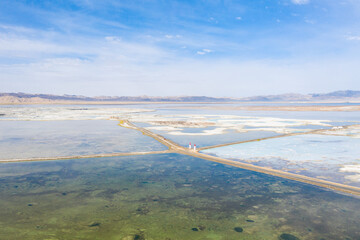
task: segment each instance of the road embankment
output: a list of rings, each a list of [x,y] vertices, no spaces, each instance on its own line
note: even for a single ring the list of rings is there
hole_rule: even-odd
[[[264,167],[257,166],[250,164],[240,162],[222,158],[197,152],[188,151],[184,151],[180,153],[187,155],[211,161],[228,165],[248,170],[266,174],[283,178],[305,183],[325,188],[345,193],[360,196],[360,188],[343,184],[328,181],[324,180],[296,174],[291,173]]]
[[[171,153],[173,152],[169,150],[165,150],[163,151],[159,151],[141,152],[137,152],[117,153],[111,153],[97,154],[83,155],[65,156],[49,157],[33,158],[13,159],[6,159],[0,160],[0,163],[11,162],[21,162],[42,161],[61,160],[76,159],[97,158],[107,157],[126,156],[144,155],[155,154],[162,154]]]

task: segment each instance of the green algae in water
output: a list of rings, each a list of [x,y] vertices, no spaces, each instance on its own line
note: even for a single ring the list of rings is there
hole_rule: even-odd
[[[282,240],[301,240],[295,236],[294,236],[290,234],[284,233],[280,235],[279,239]]]
[[[120,157],[44,162],[18,163],[0,164],[0,239],[108,239],[112,240],[149,239],[240,239],[292,239],[291,236],[301,239],[360,239],[359,199],[338,194],[308,185],[177,154]],[[243,232],[236,231],[241,226]]]

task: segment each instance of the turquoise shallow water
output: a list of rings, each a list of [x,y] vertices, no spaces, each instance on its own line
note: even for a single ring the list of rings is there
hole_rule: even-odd
[[[45,162],[15,163],[0,164],[0,239],[153,239],[316,239],[360,239],[360,200],[308,185],[186,156],[174,154],[72,160]]]
[[[11,159],[41,157],[51,157],[81,155],[124,152],[139,151],[147,151],[166,150],[167,148],[155,140],[136,131],[117,126],[118,122],[105,120],[70,120],[68,121],[0,121],[0,159]]]

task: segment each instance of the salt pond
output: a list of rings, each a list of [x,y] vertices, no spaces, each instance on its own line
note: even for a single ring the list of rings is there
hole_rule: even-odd
[[[153,130],[153,132],[160,134],[169,139],[183,146],[188,146],[189,143],[195,144],[199,147],[211,146],[216,144],[220,144],[232,142],[237,141],[244,141],[280,135],[279,134],[271,131],[253,131],[245,132],[227,131],[223,134],[207,135],[204,136],[195,134],[191,135],[174,135],[167,133],[163,131]]]
[[[118,239],[122,240],[139,239],[351,239],[360,239],[360,200],[309,185],[176,154],[154,155],[71,160],[44,162],[4,163],[0,165],[0,239]],[[129,106],[1,106],[0,112],[0,147],[1,159],[16,158],[43,157],[120,152],[164,150],[164,146],[136,131],[117,126],[117,121],[106,121],[105,119],[130,119],[183,145],[190,141],[201,146],[265,137],[290,132],[296,132],[322,128],[327,129],[335,125],[349,125],[359,120],[359,113],[339,112],[324,113],[310,112],[273,112],[185,110],[176,109],[175,105],[151,105]],[[211,154],[222,154],[226,157],[240,158],[258,165],[265,165],[284,170],[354,185],[358,184],[359,147],[358,129],[340,130],[337,137],[331,130],[326,135],[308,135],[262,141],[224,148],[207,150]],[[26,120],[48,120],[46,121],[19,121]],[[243,154],[248,151],[247,159]]]
[[[118,121],[94,120],[80,120],[76,121],[0,121],[0,159],[12,159],[27,158],[68,156],[107,153],[128,152],[135,151],[147,151],[166,150],[167,148],[153,139],[144,135],[139,132],[117,126]]]
[[[306,175],[330,180],[342,183],[345,183],[356,186],[360,186],[360,172],[355,168],[353,172],[340,170],[347,165],[360,164],[360,138],[355,138],[347,136],[322,135],[312,134],[303,135],[293,136],[264,140],[265,141],[252,142],[205,150],[203,152],[209,154],[213,154],[224,158],[237,159],[240,161],[250,162],[256,165],[265,166]]]
[[[118,239],[122,240],[139,239],[264,239],[272,240],[289,239],[360,239],[360,216],[359,199],[342,195],[313,186],[194,158],[175,154],[69,160],[63,161],[18,163],[2,164],[0,170],[0,239],[14,240],[21,239]]]

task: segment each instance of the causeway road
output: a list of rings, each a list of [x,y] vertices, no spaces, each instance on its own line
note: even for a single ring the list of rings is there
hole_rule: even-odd
[[[235,161],[201,153],[185,147],[181,146],[174,142],[150,131],[144,128],[138,127],[127,120],[121,120],[119,124],[121,126],[136,130],[137,130],[167,146],[170,153],[175,153],[182,154],[211,161],[228,165],[252,171],[258,172],[275,176],[296,181],[318,186],[329,189],[349,194],[360,196],[360,188],[343,184],[328,181],[297,174],[286,172],[279,170],[272,169],[272,168],[256,166],[251,164]],[[324,130],[320,129],[304,133],[297,133],[282,135],[270,138],[282,137],[294,135],[306,134],[315,133],[319,133]],[[236,144],[242,143],[250,141],[243,141],[241,142],[237,142]],[[261,140],[270,139],[268,138],[263,138]],[[219,146],[227,146],[225,145],[216,145]],[[226,145],[234,144],[236,143],[231,143]],[[206,148],[200,148],[201,150]],[[259,141],[257,140],[251,140],[254,141]]]
[[[13,159],[7,159],[1,160],[0,158],[0,163],[3,162],[3,163],[8,162],[20,162],[41,161],[61,160],[76,159],[97,158],[105,157],[126,156],[141,155],[158,154],[162,154],[171,153],[173,152],[169,150],[165,150],[163,151],[159,151],[139,152],[134,152],[114,153],[95,154],[85,155],[78,155],[68,156],[48,157],[33,158]]]
[[[175,153],[182,154],[215,162],[232,166],[248,170],[262,173],[296,181],[314,185],[337,191],[349,194],[360,196],[360,188],[343,184],[328,181],[291,173],[264,167],[257,166],[250,164],[222,158],[215,156],[204,154],[182,146],[160,135],[143,128],[138,127],[127,120],[120,120],[119,125],[120,126],[128,128],[142,132],[145,135],[149,136],[168,147],[168,150],[160,151],[137,152],[101,154],[85,155],[54,157],[33,158],[19,159],[12,159],[0,160],[0,163],[11,162],[38,161],[75,159],[96,158],[104,157],[127,156],[137,155],[160,154]],[[262,140],[279,137],[313,133],[319,133],[325,130],[316,130],[305,133],[298,133],[282,135],[273,137],[259,139]],[[243,143],[248,141],[241,141],[232,143],[217,145],[215,146],[224,146]],[[250,141],[259,141],[257,139]],[[200,150],[209,148],[200,148]]]
[[[198,150],[201,151],[203,150],[215,148],[227,146],[239,144],[251,142],[255,142],[269,139],[280,138],[284,137],[300,135],[313,134],[320,134],[326,131],[326,132],[333,131],[337,131],[334,129],[314,129],[316,130],[312,130],[304,132],[300,132],[284,134],[279,135],[275,136],[267,137],[256,139],[242,141],[238,141],[227,143],[209,146],[199,148]],[[354,125],[342,126],[342,129],[345,129],[352,126],[359,126],[356,124]]]

